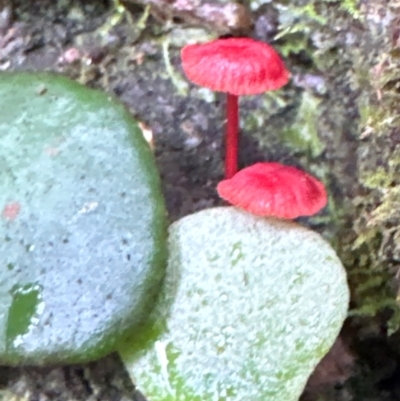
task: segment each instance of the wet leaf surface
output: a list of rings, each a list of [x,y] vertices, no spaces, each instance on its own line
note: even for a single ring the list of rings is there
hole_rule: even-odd
[[[259,218],[233,208],[224,207],[205,210],[183,218],[170,227],[169,264],[162,294],[147,330],[143,332],[141,340],[124,346],[120,352],[133,380],[150,401],[223,400],[298,400],[310,374],[332,345],[346,316],[349,298],[345,272],[333,249],[317,234],[292,222]]]
[[[28,363],[33,364],[88,361],[111,352],[121,336],[135,328],[147,314],[164,273],[166,213],[153,156],[136,123],[119,103],[105,94],[86,88],[67,79],[48,74],[23,74],[1,73],[0,78],[0,185],[2,189],[0,196],[0,258],[2,265],[0,272],[0,361],[4,364]]]

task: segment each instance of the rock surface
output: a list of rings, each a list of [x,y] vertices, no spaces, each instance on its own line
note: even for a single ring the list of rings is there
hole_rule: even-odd
[[[232,34],[230,33],[243,34],[250,32],[252,24],[252,19],[251,14],[245,6],[234,1],[228,0],[216,0],[212,1],[208,0],[124,0],[150,7],[150,11],[161,21],[168,21],[183,22],[188,25],[206,27],[215,32],[221,35]]]

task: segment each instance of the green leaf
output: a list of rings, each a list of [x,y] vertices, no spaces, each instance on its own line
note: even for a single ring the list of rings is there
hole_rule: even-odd
[[[0,73],[0,321],[0,364],[36,364],[85,361],[94,359],[113,351],[121,337],[135,330],[147,316],[165,272],[166,252],[166,213],[154,158],[136,123],[122,105],[106,94],[86,88],[65,78],[48,74],[18,73]]]
[[[307,379],[316,365],[329,349],[337,336],[347,313],[349,295],[345,272],[333,249],[317,234],[292,222],[260,218],[233,208],[226,207],[205,210],[181,219],[170,227],[169,264],[160,299],[151,319],[153,323],[142,334],[140,342],[127,343],[119,350],[130,375],[138,387],[150,401],[212,401],[216,400],[295,401],[301,394]]]

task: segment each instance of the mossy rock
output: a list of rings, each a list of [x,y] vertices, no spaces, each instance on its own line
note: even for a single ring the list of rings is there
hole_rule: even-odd
[[[20,73],[0,73],[0,261],[0,364],[20,364],[71,363],[93,360],[113,351],[121,336],[136,329],[147,315],[164,275],[166,254],[166,213],[158,175],[153,155],[138,126],[123,106],[110,96],[84,87],[63,77],[49,74]]]

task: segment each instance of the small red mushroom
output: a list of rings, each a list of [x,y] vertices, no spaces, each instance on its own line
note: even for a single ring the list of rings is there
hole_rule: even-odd
[[[230,178],[237,172],[238,138],[239,121],[238,116],[238,96],[257,94],[278,89],[287,83],[289,79],[289,73],[276,51],[268,44],[248,38],[231,38],[215,40],[204,44],[187,45],[181,50],[182,66],[187,78],[197,84],[214,90],[227,93],[226,153],[225,158],[225,178]]]
[[[302,216],[310,216],[321,210],[327,203],[327,194],[324,185],[314,177],[294,167],[283,165],[279,163],[257,163],[240,171],[230,179],[223,180],[218,184],[217,189],[219,196],[230,203],[253,214],[261,216],[272,216],[287,219],[292,219]]]

